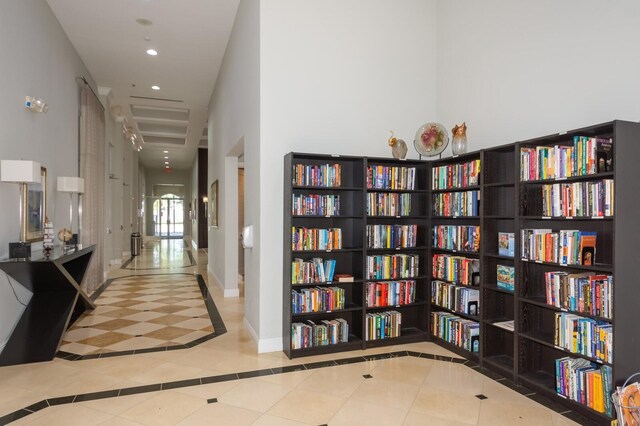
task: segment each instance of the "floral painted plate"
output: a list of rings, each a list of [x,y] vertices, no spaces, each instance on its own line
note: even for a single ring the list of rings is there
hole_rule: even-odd
[[[432,123],[426,123],[417,130],[414,141],[414,147],[420,155],[429,157],[441,154],[447,146],[449,142],[449,139],[447,131],[444,126],[438,123],[430,122]]]

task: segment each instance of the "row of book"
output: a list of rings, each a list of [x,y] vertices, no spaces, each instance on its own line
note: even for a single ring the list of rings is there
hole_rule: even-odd
[[[418,225],[367,225],[366,229],[367,247],[374,249],[385,249],[408,248],[416,247],[418,229]]]
[[[367,189],[381,189],[404,190],[414,190],[416,182],[416,167],[408,167],[386,166],[379,165],[377,166],[367,166]]]
[[[573,140],[573,146],[558,145],[554,146],[542,146],[527,148],[521,148],[521,180],[523,181],[566,178],[613,171],[613,144],[612,139],[597,138],[580,136],[575,136]]]
[[[464,349],[471,352],[479,352],[479,323],[474,321],[468,320],[447,312],[436,311],[431,313],[432,325],[432,333],[437,337]]]
[[[480,247],[480,226],[445,225],[433,226],[433,244],[435,248],[460,251],[474,252],[478,252]]]
[[[586,318],[573,314],[561,312],[563,313],[555,313],[555,337],[554,341],[555,345],[566,349],[573,353],[580,354],[609,363],[613,363],[613,348],[612,344],[613,336],[613,326],[609,323],[595,320],[590,318]]]
[[[387,338],[400,337],[401,331],[402,314],[397,311],[385,311],[387,312],[371,313],[367,313],[365,320],[365,340],[368,341],[385,339]]]
[[[366,211],[368,216],[407,216],[411,215],[411,194],[407,193],[379,193],[371,192],[367,194],[367,200]]]
[[[436,305],[456,312],[474,316],[479,316],[479,298],[480,294],[479,290],[455,285],[450,283],[434,280],[431,284],[431,302]]]
[[[298,314],[312,312],[324,312],[343,309],[345,308],[345,289],[338,287],[316,287],[297,290],[292,290],[292,314]]]
[[[456,256],[445,254],[434,254],[432,258],[433,277],[451,282],[456,284],[469,286],[470,285],[478,285],[479,271],[480,266],[478,259],[472,259],[460,256]]]
[[[562,271],[545,272],[545,287],[546,303],[555,307],[611,319],[613,310],[613,275],[594,275],[589,273],[573,274]]]
[[[299,194],[293,194],[292,198],[292,215],[326,216],[338,216],[340,213],[340,195],[321,195],[313,194],[309,195]]]
[[[550,229],[521,229],[521,254],[522,258],[536,261],[566,264],[593,265],[595,261],[597,233],[575,230],[567,230],[553,231]]]
[[[603,365],[599,366],[585,359],[565,357],[555,360],[555,368],[556,390],[557,394],[587,406],[596,411],[607,415],[611,417],[613,409],[610,396],[612,391],[612,370],[610,366]]]
[[[298,186],[329,187],[340,187],[342,183],[341,174],[342,168],[340,164],[334,164],[312,165],[299,164],[293,165],[293,185]]]
[[[309,320],[304,323],[300,322],[292,323],[291,337],[291,343],[292,349],[299,349],[331,345],[348,342],[349,334],[349,325],[347,321],[341,318],[331,320],[322,320],[319,325],[313,321]]]
[[[604,180],[592,182],[580,182],[546,185],[542,185],[543,216],[564,217],[596,217],[613,216],[614,212],[614,179],[604,179]]]
[[[366,299],[367,307],[376,307],[397,306],[415,303],[416,297],[416,282],[411,280],[405,281],[375,282],[366,283]]]
[[[316,257],[308,261],[297,258],[292,262],[292,284],[303,284],[332,282],[335,273],[336,259],[324,259]]]
[[[433,194],[433,214],[436,216],[456,217],[465,216],[479,216],[480,195],[478,190],[473,191],[439,193]]]
[[[437,190],[463,188],[479,185],[480,167],[480,159],[468,162],[455,164],[436,167],[432,168],[432,189]]]
[[[413,278],[419,276],[419,256],[407,254],[396,254],[394,255],[385,255],[367,256],[367,279],[383,280],[392,279],[398,279]]]
[[[341,228],[334,228],[322,229],[318,228],[292,227],[292,251],[317,250],[334,250],[342,248],[342,232]]]

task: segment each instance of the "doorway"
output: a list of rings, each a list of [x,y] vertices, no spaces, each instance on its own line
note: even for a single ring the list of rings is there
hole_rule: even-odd
[[[162,238],[183,238],[184,234],[184,199],[178,197],[174,194],[166,194],[155,200],[153,204],[154,232],[154,236]]]

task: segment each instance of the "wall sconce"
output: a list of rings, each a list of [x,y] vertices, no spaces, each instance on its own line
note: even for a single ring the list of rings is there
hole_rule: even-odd
[[[205,213],[204,218],[205,216],[205,222],[207,217],[208,219],[208,197],[206,196],[205,195],[202,199],[202,200],[204,204],[204,209]]]
[[[45,113],[48,111],[48,107],[47,103],[43,100],[39,98],[28,96],[26,96],[25,105],[26,108],[33,112],[41,112]]]

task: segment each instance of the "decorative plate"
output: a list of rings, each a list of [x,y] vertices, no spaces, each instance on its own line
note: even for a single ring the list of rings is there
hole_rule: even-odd
[[[426,123],[417,130],[414,141],[414,146],[419,154],[427,157],[441,154],[447,146],[449,142],[449,139],[447,131],[444,126],[438,123],[430,122],[432,123]]]

